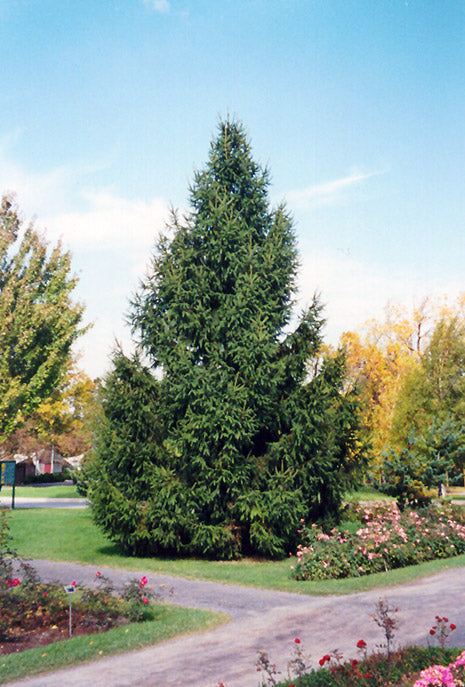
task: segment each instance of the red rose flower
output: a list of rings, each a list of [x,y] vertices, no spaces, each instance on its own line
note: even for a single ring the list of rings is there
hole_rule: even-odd
[[[300,640],[301,642],[300,638],[296,637],[294,640],[295,644],[300,644]]]
[[[320,666],[323,666],[326,662],[330,661],[330,655],[327,654],[323,656],[319,661]]]

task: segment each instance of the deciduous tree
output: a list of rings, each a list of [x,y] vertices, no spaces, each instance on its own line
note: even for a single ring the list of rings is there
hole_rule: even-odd
[[[371,473],[380,479],[384,461],[383,452],[389,447],[400,449],[410,432],[409,426],[401,439],[394,428],[401,413],[403,389],[409,379],[414,379],[421,369],[421,360],[429,345],[437,321],[442,317],[449,317],[452,310],[442,301],[435,301],[425,298],[420,305],[409,311],[405,307],[391,305],[387,306],[383,320],[371,320],[364,325],[361,332],[346,332],[341,339],[341,344],[345,347],[347,354],[347,363],[350,379],[359,385],[362,408],[362,419],[364,432],[371,446]]]
[[[71,298],[77,280],[71,276],[71,258],[69,252],[64,252],[59,244],[49,251],[47,243],[32,226],[23,227],[14,198],[10,196],[4,196],[1,202],[0,217],[0,439],[4,439],[26,420],[59,384],[70,360],[71,346],[82,331],[80,327],[84,308]]]

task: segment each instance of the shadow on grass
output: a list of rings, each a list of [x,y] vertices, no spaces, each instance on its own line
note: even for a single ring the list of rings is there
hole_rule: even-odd
[[[97,547],[96,552],[103,555],[108,556],[116,556],[118,557],[127,556],[121,547],[115,543],[111,543],[106,545]]]

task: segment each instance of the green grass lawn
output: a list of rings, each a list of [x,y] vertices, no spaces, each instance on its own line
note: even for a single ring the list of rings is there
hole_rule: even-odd
[[[105,537],[95,525],[88,510],[44,509],[39,510],[19,509],[11,512],[10,522],[14,545],[20,555],[26,558],[39,558],[92,564],[96,566],[108,566],[155,573],[162,573],[185,577],[309,594],[341,594],[366,590],[378,587],[391,586],[414,580],[447,568],[465,566],[465,555],[423,563],[419,565],[361,577],[338,580],[306,581],[297,581],[290,578],[290,566],[294,558],[281,561],[265,561],[250,559],[228,562],[222,562],[193,559],[128,557],[121,554],[117,547]]]
[[[363,486],[356,490],[346,493],[344,499],[346,501],[382,501],[387,500],[391,501],[395,500],[394,498],[385,494],[370,486]]]
[[[44,487],[40,486],[19,486],[15,487],[15,497],[36,498],[80,498],[75,485],[53,485]],[[0,492],[0,496],[12,498],[12,487],[8,486],[3,486]]]
[[[199,609],[190,609],[162,604],[155,604],[155,620],[118,627],[103,633],[77,636],[42,647],[0,657],[0,683],[6,682],[46,671],[54,670],[74,664],[145,647],[175,636],[200,631],[217,626],[226,620],[226,616]]]

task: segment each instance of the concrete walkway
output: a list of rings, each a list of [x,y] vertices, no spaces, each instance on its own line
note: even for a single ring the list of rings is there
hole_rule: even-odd
[[[221,681],[227,687],[256,687],[260,680],[255,668],[258,650],[266,650],[286,678],[286,666],[294,648],[294,638],[298,636],[305,652],[311,655],[312,664],[316,665],[322,655],[338,647],[347,659],[357,655],[355,644],[361,638],[366,640],[370,651],[383,641],[382,632],[370,618],[377,600],[382,597],[398,607],[399,630],[396,635],[396,643],[427,644],[435,614],[446,615],[458,626],[451,639],[454,645],[465,645],[465,569],[458,568],[415,582],[391,588],[343,596],[313,597],[150,574],[149,583],[173,603],[210,609],[228,613],[232,621],[214,630],[166,641],[145,649],[10,683],[10,687],[80,687],[86,685],[94,687],[215,687]],[[43,579],[59,579],[66,584],[73,578],[82,583],[90,582],[95,576],[96,567],[44,561],[33,561]],[[119,585],[132,576],[145,574],[100,568]]]
[[[15,508],[18,509],[28,508],[26,509],[37,508],[66,508],[79,509],[86,508],[90,505],[86,498],[58,498],[36,497],[15,497]],[[11,508],[12,502],[11,495],[5,496],[0,495],[0,506]]]

